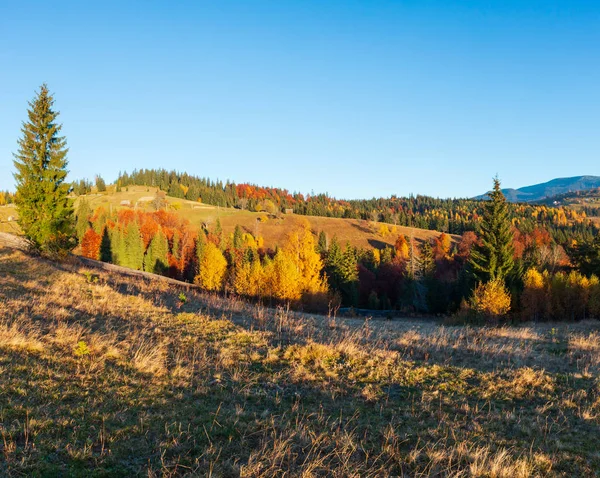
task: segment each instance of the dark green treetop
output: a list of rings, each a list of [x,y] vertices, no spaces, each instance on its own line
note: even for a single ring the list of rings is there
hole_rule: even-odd
[[[496,176],[493,191],[489,194],[490,200],[486,203],[482,220],[479,242],[474,244],[469,261],[471,270],[478,281],[485,282],[493,280],[500,280],[504,281],[514,266],[513,233],[506,199],[500,188],[500,181]]]

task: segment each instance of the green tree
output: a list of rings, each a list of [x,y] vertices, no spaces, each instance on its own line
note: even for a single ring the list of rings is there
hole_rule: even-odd
[[[110,250],[111,262],[118,265],[125,266],[126,264],[126,255],[125,232],[120,224],[112,228],[110,231],[108,244],[110,245]],[[102,256],[102,250],[101,252],[101,258]]]
[[[122,265],[133,269],[142,270],[143,266],[144,252],[144,245],[139,226],[136,221],[131,221],[125,230],[124,245],[124,261]]]
[[[107,188],[106,189],[106,184],[103,178],[99,175],[97,175],[95,179],[95,181],[98,193],[99,192],[106,192]]]
[[[104,227],[102,231],[102,236],[100,248],[100,259],[101,261],[109,263],[113,262],[112,248],[111,241],[111,237],[109,232],[108,227]]]
[[[481,224],[480,241],[474,244],[469,260],[469,264],[476,279],[480,282],[487,282],[495,280],[504,281],[514,266],[513,249],[513,235],[507,202],[501,190],[499,178],[495,177],[493,191],[489,193],[490,199],[485,205],[484,212]]]
[[[71,200],[67,197],[71,186],[65,182],[67,174],[67,151],[65,136],[58,136],[63,126],[55,122],[60,112],[53,110],[54,100],[45,83],[33,101],[29,103],[28,120],[22,124],[22,138],[18,141],[19,147],[14,162],[17,171],[14,175],[17,185],[15,201],[19,212],[19,224],[34,250],[46,253],[63,253],[70,249],[73,232],[73,210]]]
[[[218,217],[214,228],[214,234],[216,237],[218,242],[218,246],[221,248],[225,247],[224,246],[223,236],[223,232],[220,220]]]
[[[356,251],[348,243],[343,251],[335,235],[330,245],[325,262],[326,273],[331,289],[339,292],[342,298],[342,302],[346,305],[356,306],[358,301],[358,271]]]
[[[180,235],[178,231],[175,231],[173,235],[171,252],[173,257],[178,261],[180,259],[181,255],[181,240]]]
[[[159,230],[152,239],[149,245],[144,258],[144,269],[145,271],[157,274],[163,274],[166,272],[168,263],[168,240],[160,228]]]
[[[328,249],[328,238],[326,232],[323,230],[321,230],[318,237],[317,252],[318,252],[322,255],[326,254],[326,253]]]
[[[243,232],[240,226],[236,225],[234,230],[233,239],[233,245],[234,249],[241,249],[243,245]]]
[[[79,242],[90,226],[90,222],[91,210],[88,202],[83,198],[82,198],[76,212],[76,231]]]

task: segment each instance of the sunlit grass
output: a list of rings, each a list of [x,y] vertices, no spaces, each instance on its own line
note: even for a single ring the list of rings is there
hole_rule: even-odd
[[[5,248],[0,250],[0,475],[77,476],[206,476],[474,476],[478,477],[593,476],[600,467],[597,445],[600,428],[600,322],[492,328],[446,327],[431,321],[369,321],[313,316],[256,306],[186,290],[185,304],[178,299],[181,291],[161,281],[152,282],[82,269],[77,263],[56,265]]]

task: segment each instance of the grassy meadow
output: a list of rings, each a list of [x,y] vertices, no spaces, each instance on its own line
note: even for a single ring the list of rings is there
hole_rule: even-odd
[[[598,476],[600,423],[600,321],[489,328],[446,326],[432,320],[369,321],[299,314],[283,309],[271,309],[171,285],[159,279],[151,281],[84,268],[76,261],[58,264],[31,257],[7,247],[0,248],[0,476],[339,476],[467,477]]]
[[[232,208],[219,207],[167,196],[166,200],[171,209],[190,221],[192,225],[199,226],[205,224],[212,226],[219,220],[225,234],[232,234],[237,224],[247,232],[264,237],[266,247],[273,247],[277,244],[283,244],[289,231],[303,221],[307,221],[314,232],[325,230],[331,240],[335,234],[342,245],[347,242],[356,247],[367,248],[393,246],[399,234],[412,235],[419,241],[430,240],[439,236],[439,232],[388,224],[389,235],[381,235],[380,228],[384,224],[361,220],[283,214],[278,217],[270,216],[264,212],[253,212]],[[117,193],[112,185],[107,193],[88,194],[85,197],[93,209],[102,206],[109,211],[122,208],[121,201],[129,201],[133,207],[139,199],[155,196],[156,188],[141,186],[131,186]],[[148,202],[138,205],[142,210],[153,211]],[[459,236],[453,236],[455,240]]]
[[[417,241],[430,240],[439,237],[440,232],[361,220],[283,214],[278,217],[270,216],[264,212],[253,212],[232,208],[219,207],[167,196],[166,201],[169,205],[169,210],[176,212],[189,221],[194,226],[199,227],[204,224],[213,227],[218,218],[225,234],[232,234],[237,224],[247,232],[264,237],[265,246],[273,248],[284,243],[288,232],[306,220],[315,234],[324,229],[330,240],[335,235],[342,246],[348,242],[353,246],[363,248],[382,248],[386,246],[393,246],[399,234],[403,234],[409,237],[413,235]],[[103,206],[108,212],[133,207],[138,203],[137,208],[149,212],[153,210],[148,201],[137,203],[141,199],[146,199],[155,195],[157,188],[141,186],[131,186],[119,192],[114,191],[115,187],[110,185],[107,192],[90,194],[75,198],[75,210],[81,198],[85,197],[93,210]],[[8,222],[8,216],[19,217],[13,204],[0,207],[0,231],[15,234],[20,232],[16,221]],[[383,236],[380,231],[381,226],[387,226],[389,233]],[[129,201],[132,206],[122,206],[121,201]],[[451,236],[454,241],[460,236]]]
[[[15,234],[20,232],[18,225],[14,219],[18,216],[15,205],[11,204],[7,205],[0,206],[0,232],[12,233]],[[9,218],[14,220],[9,221]]]

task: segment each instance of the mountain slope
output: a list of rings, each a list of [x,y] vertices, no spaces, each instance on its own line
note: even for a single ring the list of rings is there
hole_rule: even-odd
[[[600,187],[600,177],[596,176],[577,176],[568,178],[557,178],[547,182],[515,189],[509,188],[502,190],[508,201],[513,202],[532,202],[570,192],[593,189]],[[488,199],[487,193],[476,197],[473,199]]]
[[[599,372],[597,323],[543,324],[498,329],[445,327],[432,321],[381,321],[343,320],[270,309],[167,285],[164,281],[148,280],[83,267],[75,261],[59,264],[29,256],[6,245],[0,235],[0,375],[1,405],[0,476],[335,476],[490,476],[489,470],[503,471],[493,476],[593,476],[600,466],[597,445],[599,407],[594,379]],[[540,419],[540,410],[561,410],[560,417]]]

